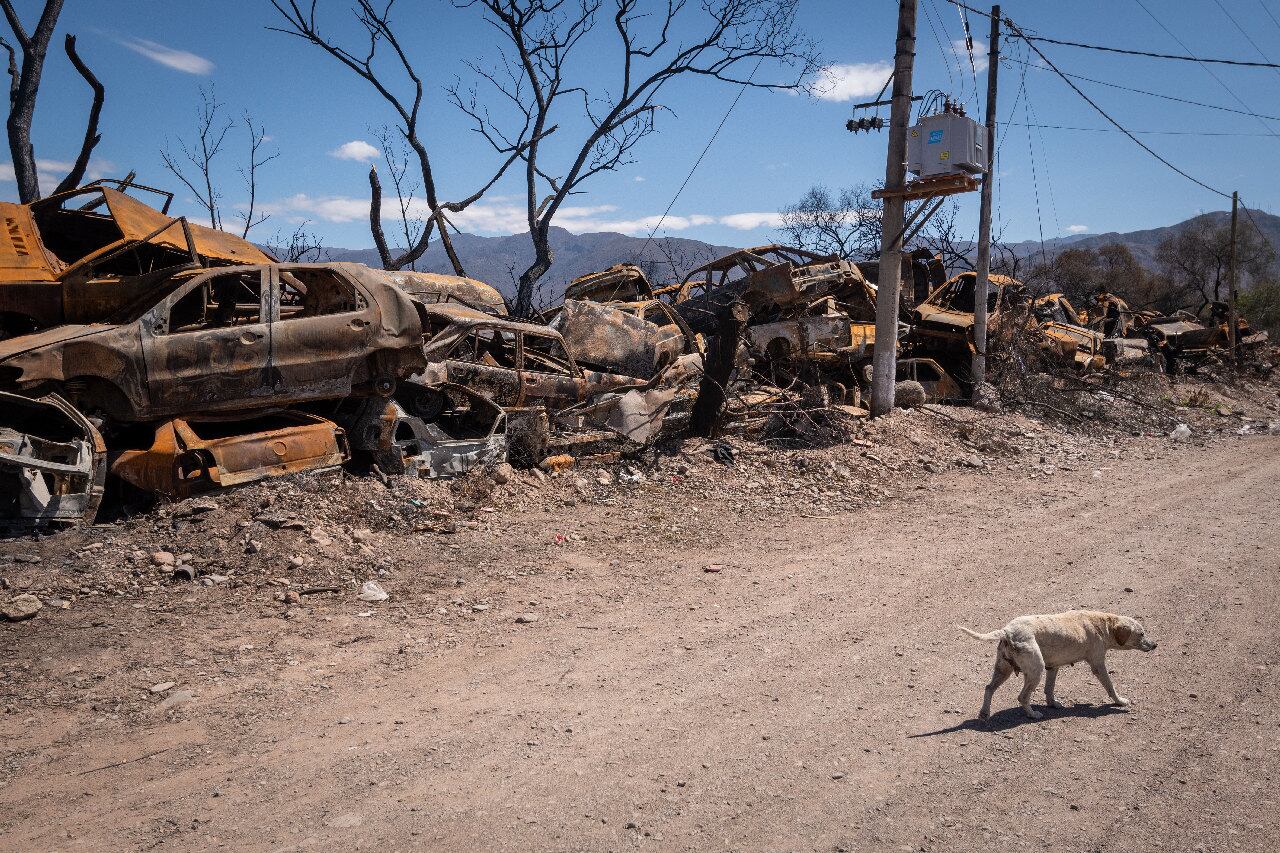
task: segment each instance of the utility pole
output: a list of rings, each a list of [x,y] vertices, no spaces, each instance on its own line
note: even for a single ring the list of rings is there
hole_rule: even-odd
[[[1233,190],[1229,258],[1228,329],[1228,344],[1231,357],[1233,361],[1238,361],[1239,356],[1238,347],[1238,323],[1236,307],[1237,267],[1236,257],[1237,253],[1237,222],[1238,192]]]
[[[985,122],[987,131],[986,152],[988,161],[981,188],[980,213],[976,267],[973,338],[974,346],[971,368],[974,393],[985,380],[987,340],[987,304],[989,288],[991,228],[997,101],[1000,25],[1001,6],[993,5],[991,12],[991,26],[989,44]]]
[[[879,263],[876,314],[876,339],[873,360],[871,415],[878,416],[889,414],[893,408],[895,395],[899,301],[901,278],[901,241],[904,231],[907,132],[910,119],[917,5],[916,0],[900,0],[896,42],[890,125],[886,166],[885,193],[882,226],[882,250]]]

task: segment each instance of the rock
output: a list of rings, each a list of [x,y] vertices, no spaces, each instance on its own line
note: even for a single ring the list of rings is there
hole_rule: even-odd
[[[902,381],[895,384],[895,403],[899,408],[910,409],[924,405],[927,401],[927,395],[924,388],[918,381]]]
[[[471,608],[473,612],[484,612],[490,609],[490,605],[482,603],[473,604]]]
[[[181,503],[173,509],[173,515],[176,517],[185,517],[198,515],[217,510],[218,506],[217,502],[211,499],[206,498],[202,499],[192,499]]]
[[[1192,435],[1192,431],[1186,424],[1180,423],[1170,432],[1169,436],[1173,441],[1184,443],[1190,442]]]
[[[514,466],[506,462],[502,462],[492,468],[489,473],[491,478],[496,485],[506,485],[516,478]]]
[[[171,693],[162,701],[156,706],[159,710],[164,711],[181,704],[191,701],[194,697],[194,693],[189,690],[179,690]]]
[[[704,567],[704,572],[709,573],[719,573],[723,570],[723,566],[718,564],[712,564]]]
[[[333,544],[333,539],[321,528],[317,527],[312,529],[310,533],[310,539],[316,544],[323,547],[328,546]]]
[[[165,681],[151,686],[149,689],[151,693],[156,694],[165,692],[176,686],[176,682],[172,681]]]
[[[388,592],[384,589],[375,581],[369,580],[362,585],[361,590],[357,597],[360,600],[368,602],[381,602],[387,600],[390,596]]]
[[[42,562],[42,558],[36,555],[24,554],[13,555],[13,561],[17,563],[32,564],[37,564]]]
[[[16,622],[34,618],[42,608],[41,602],[35,595],[27,594],[21,594],[11,599],[0,608],[0,612],[6,620]]]
[[[516,617],[515,622],[521,624],[530,624],[539,620],[539,615],[532,613],[523,613]]]
[[[1232,415],[1232,411],[1228,406],[1221,405],[1216,408],[1216,414],[1221,417],[1227,417]]]
[[[944,470],[941,465],[933,461],[928,461],[924,463],[925,470],[935,474],[940,473]]]
[[[613,484],[613,479],[607,471],[601,469],[596,476],[596,481],[599,485],[606,486]]]
[[[647,478],[643,471],[631,466],[628,466],[619,471],[617,476],[619,481],[626,484],[635,485],[645,482]]]
[[[984,461],[979,455],[975,454],[961,460],[964,465],[976,469],[980,469],[984,467]]]
[[[206,578],[214,584],[224,583],[229,580],[229,576],[215,573],[212,573]]]
[[[156,566],[161,567],[172,567],[177,561],[175,555],[167,551],[159,551],[151,554],[152,563]]]

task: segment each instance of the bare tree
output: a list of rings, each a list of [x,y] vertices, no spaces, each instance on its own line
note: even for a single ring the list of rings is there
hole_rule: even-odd
[[[178,154],[174,153],[169,143],[161,151],[162,164],[190,190],[207,213],[212,228],[221,229],[222,219],[220,205],[222,194],[216,187],[213,173],[215,161],[222,150],[228,133],[234,125],[233,120],[220,118],[221,103],[212,88],[206,89],[201,87],[201,104],[197,110],[196,137],[190,145],[180,137],[177,141]],[[195,169],[195,174],[187,176],[187,163]]]
[[[318,47],[369,84],[399,117],[398,130],[416,157],[429,216],[416,240],[401,253],[393,255],[384,235],[381,218],[382,190],[375,166],[370,168],[369,178],[371,194],[370,229],[385,269],[399,269],[414,262],[425,252],[434,231],[439,230],[441,241],[456,273],[466,275],[446,227],[447,214],[460,212],[481,198],[521,155],[531,140],[527,138],[519,145],[506,150],[499,149],[502,160],[494,175],[471,195],[456,201],[442,201],[439,197],[428,150],[418,131],[424,95],[424,83],[391,25],[391,11],[395,0],[384,0],[380,9],[370,0],[356,0],[353,11],[355,18],[367,34],[367,43],[361,47],[348,48],[321,33],[317,17],[318,0],[270,0],[286,25],[273,30],[298,37]],[[384,45],[390,50],[392,69],[384,71],[377,67],[379,47]],[[398,94],[391,79],[397,73],[407,80],[407,94]],[[549,134],[556,129],[548,126],[540,136]]]
[[[549,228],[566,199],[583,191],[583,184],[598,173],[616,170],[632,162],[631,152],[640,141],[656,130],[655,114],[666,108],[656,99],[676,79],[690,77],[712,78],[746,87],[782,90],[799,89],[819,64],[815,49],[794,25],[797,0],[702,0],[699,20],[685,21],[686,0],[641,4],[639,0],[613,0],[603,12],[607,0],[453,0],[459,8],[478,8],[502,39],[497,62],[472,62],[470,68],[483,82],[464,91],[458,83],[448,90],[452,102],[474,121],[474,128],[497,152],[514,151],[524,160],[527,217],[535,258],[519,279],[513,314],[529,315],[535,285],[554,261]],[[598,15],[610,20],[616,58],[607,70],[595,59],[573,80],[569,79],[577,49],[594,28]],[[563,149],[567,156],[562,164],[548,162],[558,153],[541,144],[560,111],[584,114],[588,122],[582,136]],[[509,109],[505,118],[493,116],[488,101],[479,97],[479,84],[492,89]],[[758,83],[755,75],[767,64],[767,71],[785,71],[787,76]],[[687,42],[677,41],[676,32],[699,33]]]
[[[41,77],[49,43],[61,12],[64,0],[47,0],[34,30],[28,34],[13,7],[12,0],[0,0],[1,6],[18,49],[8,40],[0,36],[0,44],[8,53],[8,73],[10,77],[9,112],[6,128],[20,202],[29,203],[41,198],[37,164],[31,138],[34,114]],[[106,90],[77,53],[75,35],[65,36],[64,49],[73,66],[91,88],[93,95],[83,143],[71,169],[54,191],[59,192],[76,187],[82,182],[93,150],[101,139],[98,126]]]
[[[825,186],[817,185],[810,188],[799,201],[781,209],[780,239],[789,245],[849,260],[868,260],[879,255],[881,240],[881,205],[872,199],[873,185],[863,183],[833,192]]]
[[[428,224],[418,214],[417,193],[421,191],[421,182],[410,175],[409,170],[410,151],[389,127],[384,126],[377,132],[380,146],[396,196],[396,204],[403,242],[402,246],[406,248],[417,245]],[[416,269],[416,258],[406,265],[411,269]]]
[[[710,247],[692,240],[665,237],[650,241],[632,256],[629,262],[639,267],[654,287],[681,282],[690,271],[715,259],[716,255]]]
[[[250,231],[270,218],[270,214],[255,214],[257,191],[257,170],[267,163],[279,157],[279,152],[268,154],[262,150],[266,139],[265,127],[260,124],[255,127],[254,121],[249,111],[244,112],[244,122],[248,133],[249,147],[247,164],[237,169],[245,183],[248,194],[247,210],[236,214],[243,222],[241,236],[247,238]]]
[[[325,261],[329,259],[329,251],[324,247],[322,239],[309,230],[309,222],[303,221],[289,234],[278,230],[268,242],[267,247],[269,252],[281,261],[289,263]]]

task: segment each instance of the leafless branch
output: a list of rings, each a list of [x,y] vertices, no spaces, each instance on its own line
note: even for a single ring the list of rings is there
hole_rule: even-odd
[[[227,134],[234,125],[233,121],[220,119],[219,114],[222,105],[212,88],[201,88],[201,105],[197,108],[196,137],[190,145],[180,137],[176,142],[181,156],[174,153],[168,145],[160,152],[163,165],[190,190],[207,213],[212,228],[221,228],[221,214],[220,203],[222,195],[216,188],[213,174],[214,164],[223,147]],[[183,159],[194,169],[196,174],[188,176]]]
[[[446,91],[451,102],[472,121],[472,129],[499,153],[515,152],[524,163],[527,215],[535,259],[520,277],[513,312],[524,317],[531,313],[534,286],[554,261],[548,230],[566,199],[584,191],[583,184],[599,173],[617,170],[634,161],[630,152],[656,129],[655,115],[665,108],[657,99],[666,86],[678,78],[703,76],[756,88],[798,89],[819,65],[813,45],[798,32],[795,22],[796,0],[703,0],[699,19],[684,20],[685,0],[670,0],[656,11],[641,7],[639,0],[612,0],[611,24],[616,38],[615,65],[602,70],[596,61],[581,81],[568,80],[575,49],[594,28],[607,0],[455,0],[456,7],[477,9],[501,37],[497,61],[472,63],[482,82],[496,91],[506,116],[495,116],[473,87],[464,91],[457,83]],[[584,113],[589,124],[564,161],[553,167],[541,142],[561,110]],[[672,31],[698,32],[699,36],[689,43],[672,44]],[[766,75],[782,72],[784,76],[758,79],[754,75],[767,63]],[[618,75],[612,85],[604,81],[612,74]]]
[[[270,218],[270,214],[259,214],[255,216],[255,210],[257,194],[257,173],[259,168],[279,157],[279,152],[265,154],[262,150],[266,138],[265,127],[260,124],[256,127],[250,113],[246,111],[243,116],[249,139],[249,150],[246,165],[238,169],[245,183],[248,194],[247,211],[236,213],[243,223],[241,236],[247,238],[250,230]]]
[[[56,194],[79,186],[84,178],[92,152],[101,139],[98,129],[99,121],[105,97],[105,88],[80,58],[76,49],[76,36],[67,33],[64,44],[66,54],[77,71],[85,80],[93,90],[93,99],[87,121],[85,135],[81,149],[70,171],[54,190]]]

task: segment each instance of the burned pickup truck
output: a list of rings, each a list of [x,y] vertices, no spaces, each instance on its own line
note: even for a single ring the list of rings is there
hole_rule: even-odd
[[[0,342],[0,389],[36,396],[57,392],[84,413],[119,422],[147,421],[184,415],[284,407],[303,401],[389,393],[399,380],[423,368],[422,324],[416,304],[401,290],[333,264],[267,264],[181,271],[155,284],[149,293],[105,322],[64,326]]]
[[[172,273],[188,267],[271,263],[275,260],[245,239],[167,215],[173,194],[119,181],[103,181],[53,195],[28,205],[0,202],[6,232],[0,240],[0,335],[10,337],[67,323],[76,324],[104,320],[156,288]],[[146,191],[164,198],[160,211],[127,194]]]

